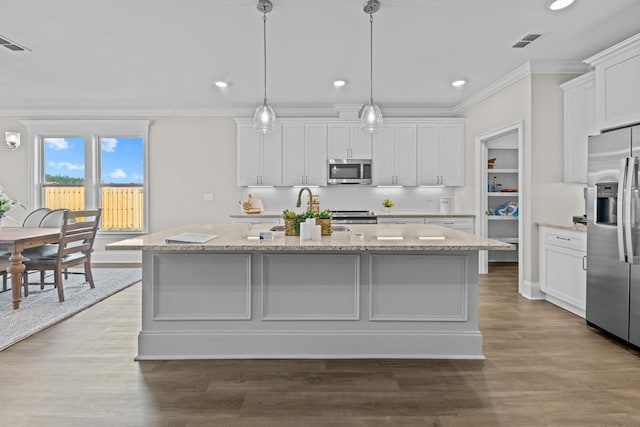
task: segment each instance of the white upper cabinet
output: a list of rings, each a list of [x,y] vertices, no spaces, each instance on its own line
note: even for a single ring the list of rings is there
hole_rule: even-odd
[[[595,67],[596,81],[596,120],[599,131],[628,125],[640,122],[640,69],[640,33],[583,61]]]
[[[339,122],[314,118],[304,119],[292,118],[279,120],[273,131],[261,136],[253,129],[251,119],[237,119],[237,181],[239,186],[295,186],[304,185],[327,186],[328,159],[373,159],[373,145],[375,140],[375,158],[372,165],[374,185],[401,185],[405,186],[430,185],[464,186],[464,119],[452,118],[418,118],[414,119],[394,118],[386,120],[383,130],[373,136],[362,131],[357,122]]]
[[[283,186],[304,185],[327,186],[327,124],[283,123]]]
[[[393,185],[416,186],[416,150],[417,126],[414,124],[385,124],[382,130],[374,135],[373,170],[373,185]]]
[[[588,150],[588,136],[599,134],[596,123],[596,93],[595,72],[591,72],[560,85],[564,93],[564,182],[587,183]]]
[[[426,185],[464,186],[464,119],[451,119],[446,121],[435,121],[428,123],[418,123],[417,128],[417,185]]]
[[[372,136],[362,131],[357,123],[328,123],[328,158],[333,159],[372,159]]]
[[[282,185],[282,152],[281,129],[277,124],[272,131],[264,135],[258,134],[251,124],[247,123],[239,123],[237,129],[237,181],[239,186],[278,186]]]

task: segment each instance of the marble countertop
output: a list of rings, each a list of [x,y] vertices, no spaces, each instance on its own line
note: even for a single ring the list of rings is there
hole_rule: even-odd
[[[422,211],[399,211],[385,212],[381,211],[375,213],[378,217],[393,218],[425,218],[432,217],[436,218],[440,217],[445,218],[468,218],[474,218],[475,214],[463,213],[458,213],[454,212],[450,213],[446,213]],[[259,214],[251,214],[241,213],[228,215],[231,218],[249,218],[253,217],[260,218],[278,218],[282,217],[282,212],[270,212],[266,211]]]
[[[389,212],[376,212],[377,217],[396,218],[463,218],[475,218],[475,214],[463,213],[458,213],[454,212],[448,213],[433,212],[423,211],[393,211]]]
[[[253,218],[251,217],[260,218],[280,218],[283,216],[282,211],[278,212],[272,212],[264,211],[264,212],[257,214],[250,214],[244,213],[230,214],[229,217],[232,218]]]
[[[199,224],[184,226],[106,245],[107,250],[195,251],[341,251],[345,250],[362,251],[459,251],[494,250],[515,250],[515,246],[498,241],[434,225],[416,224],[388,224],[348,225],[348,231],[334,231],[333,236],[323,236],[320,241],[302,241],[296,236],[285,236],[283,231],[273,232],[273,240],[258,240],[259,233],[270,230],[273,224],[218,224],[214,225]],[[165,243],[166,237],[185,232],[205,233],[219,236],[205,243],[192,244],[178,243]],[[362,238],[358,239],[355,234],[362,234]]]
[[[542,226],[559,229],[574,231],[583,232],[587,231],[587,226],[582,224],[564,223],[551,223],[539,222],[537,226]]]

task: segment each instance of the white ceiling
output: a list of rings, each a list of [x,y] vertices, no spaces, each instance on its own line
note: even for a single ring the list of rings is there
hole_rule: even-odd
[[[57,109],[228,109],[255,108],[262,99],[262,15],[256,11],[256,0],[3,0],[0,6],[0,34],[32,51],[19,53],[0,47],[0,110]],[[577,0],[570,8],[554,13],[545,8],[546,0],[381,0],[381,9],[374,17],[374,98],[383,107],[453,107],[528,61],[550,63],[580,61],[640,31],[640,0]],[[362,9],[365,0],[273,0],[274,8],[267,21],[269,100],[276,108],[299,107],[332,107],[337,104],[361,104],[369,98],[369,21]],[[510,47],[524,35],[534,32],[543,36],[523,50]],[[463,89],[453,88],[449,82],[463,77],[469,82]],[[332,86],[333,79],[347,79],[347,86],[339,90]],[[213,85],[216,79],[229,80],[229,87],[221,90]]]

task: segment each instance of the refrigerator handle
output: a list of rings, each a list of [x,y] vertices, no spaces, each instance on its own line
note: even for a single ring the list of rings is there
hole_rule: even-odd
[[[636,171],[637,163],[637,159],[634,157],[629,157],[627,164],[627,173],[625,185],[624,206],[624,219],[625,237],[627,253],[627,262],[630,264],[634,264],[633,242],[632,240],[633,236],[632,221],[632,207],[634,183],[634,175]]]
[[[628,156],[621,159],[620,171],[617,190],[618,194],[617,195],[617,239],[619,256],[619,260],[625,264],[627,261],[625,250],[625,244],[624,221],[623,216],[624,210],[623,208],[625,192],[624,192],[628,166]],[[597,216],[597,210],[593,213]],[[597,193],[596,198],[597,200]]]

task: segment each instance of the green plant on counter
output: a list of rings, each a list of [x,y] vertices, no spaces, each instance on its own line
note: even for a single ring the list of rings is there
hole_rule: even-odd
[[[383,198],[382,205],[386,208],[390,208],[394,206],[396,204],[389,198],[385,198],[384,200]]]
[[[284,210],[283,213],[283,217],[286,219],[295,219],[298,214],[296,212],[288,210]]]
[[[321,219],[331,219],[331,211],[329,210],[323,210],[316,214],[316,218]]]
[[[308,210],[302,213],[297,213],[293,211],[287,210],[283,210],[283,218],[293,220],[294,228],[299,234],[300,227],[300,223],[304,222],[307,218],[331,219],[331,210],[324,210],[318,213]]]

